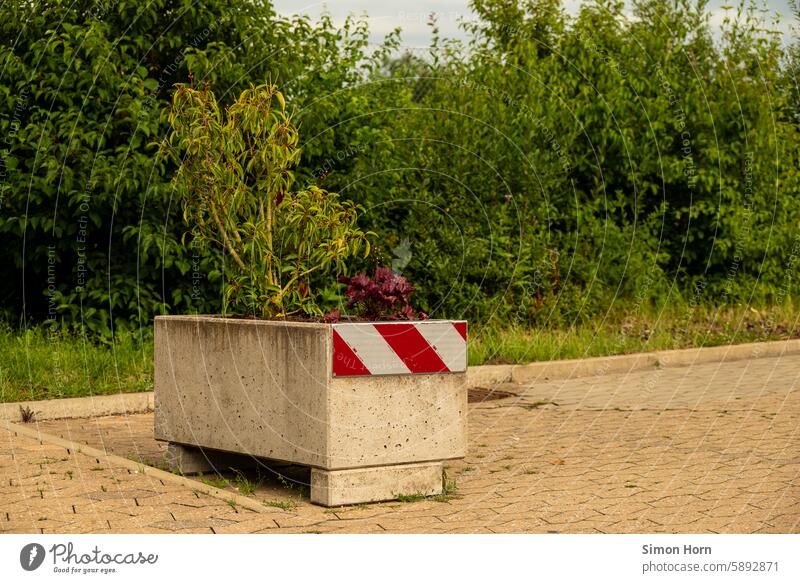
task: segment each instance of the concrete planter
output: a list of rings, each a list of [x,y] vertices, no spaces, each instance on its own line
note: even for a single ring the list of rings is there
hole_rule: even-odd
[[[208,464],[229,452],[311,466],[311,501],[328,506],[384,500],[411,493],[438,494],[442,489],[442,461],[466,455],[466,323],[439,320],[412,322],[322,324],[267,321],[203,316],[164,316],[155,318],[155,438],[169,443],[170,468],[188,473],[208,469]]]

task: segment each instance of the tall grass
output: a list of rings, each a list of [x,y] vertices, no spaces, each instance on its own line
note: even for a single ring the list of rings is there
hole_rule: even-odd
[[[661,311],[644,311],[632,317],[618,311],[569,329],[512,327],[496,325],[470,329],[469,365],[528,362],[612,355],[656,350],[799,338],[798,310],[788,304],[784,306],[759,309],[745,306],[720,310],[700,306],[692,308],[674,306]],[[67,332],[52,332],[43,327],[32,328],[22,332],[0,324],[0,402],[9,402],[153,390],[153,340],[142,341],[130,334],[119,335],[112,344],[99,343]]]
[[[720,309],[705,307],[673,307],[659,311],[646,311],[634,317],[627,316],[622,312],[608,314],[605,319],[596,318],[590,322],[569,328],[549,328],[533,329],[525,327],[490,326],[470,331],[469,365],[515,363],[581,358],[694,347],[699,347],[785,339],[800,337],[799,312],[788,304],[784,306],[757,309],[748,306]]]
[[[153,366],[153,350],[152,341],[139,341],[134,335],[126,333],[118,336],[112,344],[102,344],[68,332],[51,331],[44,327],[29,328],[25,331],[18,331],[6,325],[0,325],[0,402],[10,402],[152,390]]]

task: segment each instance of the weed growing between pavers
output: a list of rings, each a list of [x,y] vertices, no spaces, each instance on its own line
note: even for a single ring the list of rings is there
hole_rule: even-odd
[[[224,489],[230,484],[228,480],[221,478],[214,479],[208,478],[202,479],[202,483],[215,488],[220,489]]]
[[[231,468],[235,475],[235,480],[234,484],[239,493],[245,496],[250,496],[260,486],[263,481],[260,477],[255,481],[250,480],[239,470]]]
[[[292,500],[283,500],[285,501],[277,500],[265,500],[263,503],[265,506],[278,508],[287,511],[291,511],[297,509],[297,503]]]
[[[38,412],[34,411],[28,406],[25,407],[19,406],[20,411],[21,421],[24,423],[29,423],[33,422],[35,417]]]
[[[461,496],[457,494],[458,488],[455,480],[449,479],[446,470],[442,470],[442,493],[434,495],[426,495],[420,492],[412,493],[407,493],[393,494],[396,500],[402,503],[410,503],[423,501],[427,500],[439,502],[449,502],[455,499],[459,499]],[[473,470],[476,468],[465,468],[469,470]]]
[[[397,501],[405,503],[422,501],[428,497],[422,493],[413,493],[411,494],[392,494]]]
[[[296,509],[299,503],[309,494],[307,485],[302,484],[308,468],[298,467],[286,467],[282,470],[289,473],[301,472],[295,478],[291,478],[274,469],[269,469],[268,473],[259,468],[252,470],[243,470],[236,468],[228,468],[230,472],[220,473],[213,477],[206,476],[201,472],[188,478],[200,481],[207,486],[218,489],[235,489],[240,495],[252,498],[260,499],[265,506],[279,508],[287,511]],[[197,493],[209,493],[200,489],[193,489]],[[286,499],[279,498],[284,493],[290,496]],[[270,497],[277,494],[278,498]]]

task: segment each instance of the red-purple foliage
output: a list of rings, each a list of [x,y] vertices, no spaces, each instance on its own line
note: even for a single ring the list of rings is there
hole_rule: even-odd
[[[389,267],[378,267],[372,277],[364,273],[349,277],[340,277],[338,282],[348,284],[345,294],[347,298],[346,307],[354,312],[354,315],[373,321],[380,320],[404,320],[427,319],[427,315],[423,312],[418,313],[409,304],[409,297],[415,291],[414,287],[407,282],[406,278],[395,273]],[[326,314],[326,321],[338,321],[339,317],[338,309]]]

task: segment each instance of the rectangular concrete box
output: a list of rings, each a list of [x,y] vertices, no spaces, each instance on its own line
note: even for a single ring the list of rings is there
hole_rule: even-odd
[[[462,371],[430,374],[372,374],[357,376],[334,375],[334,325],[321,323],[283,322],[203,316],[162,316],[155,319],[155,439],[186,446],[209,448],[305,465],[324,471],[333,471],[434,462],[463,457],[466,452],[467,395],[466,390],[466,353]],[[335,492],[316,501],[348,499]],[[333,483],[347,483],[340,472],[326,481]],[[370,492],[371,499],[381,499],[380,493]]]

